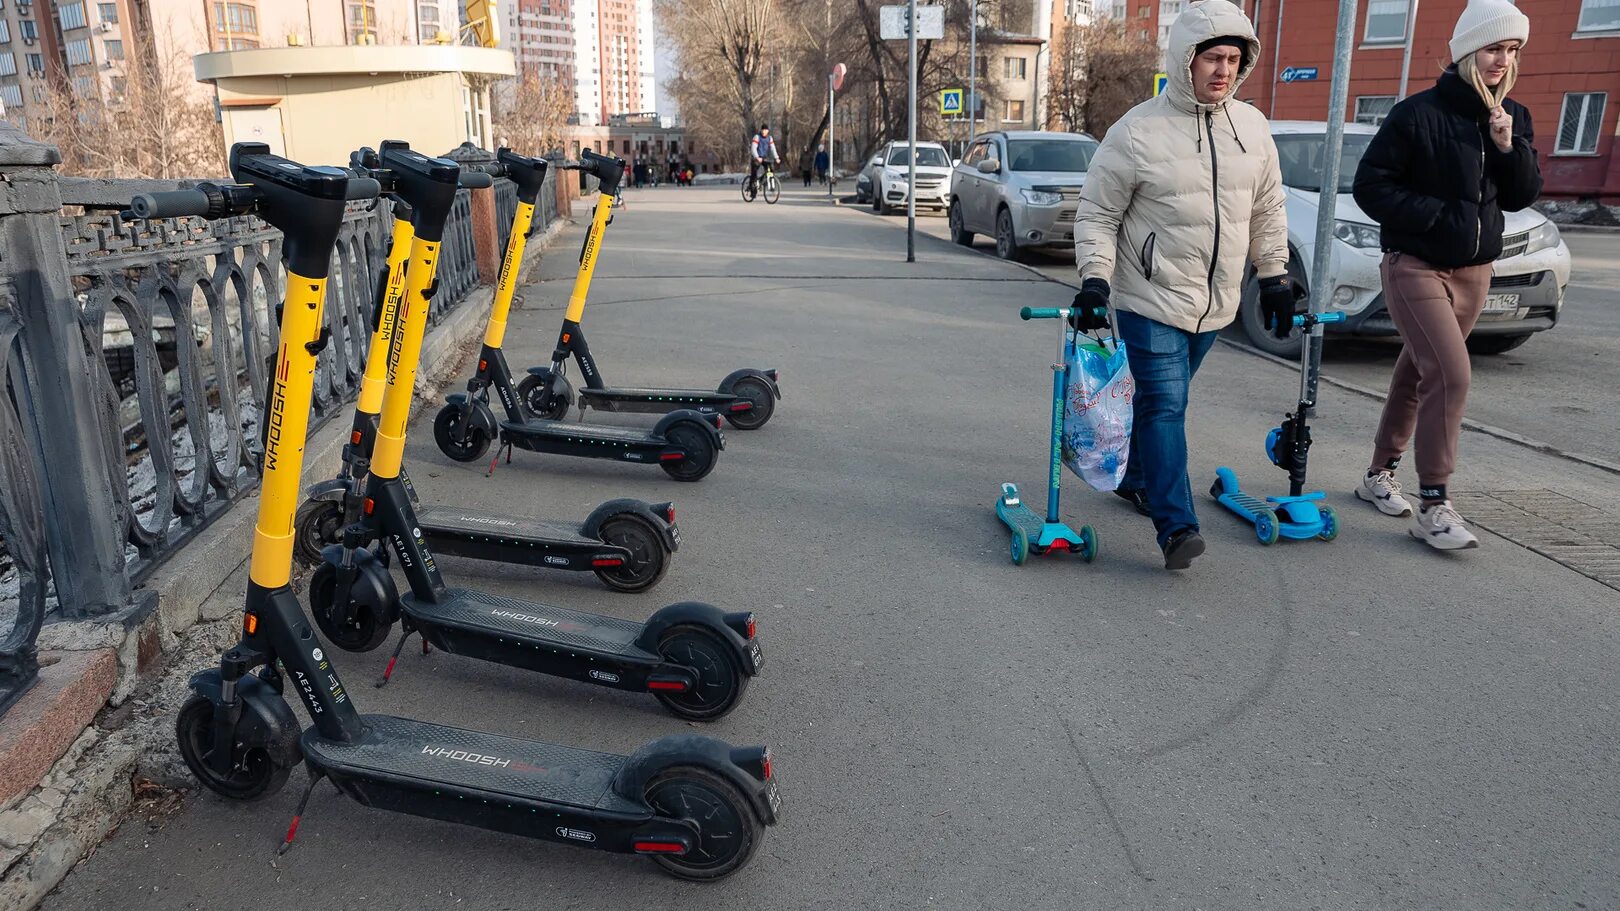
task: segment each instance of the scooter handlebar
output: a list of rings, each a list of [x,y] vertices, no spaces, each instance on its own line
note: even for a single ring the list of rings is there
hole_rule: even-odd
[[[1062,308],[1039,308],[1023,307],[1020,311],[1020,318],[1024,320],[1055,318],[1061,318],[1067,315],[1067,310]]]
[[[376,179],[367,177],[350,177],[347,182],[345,190],[345,199],[350,201],[372,199],[380,195],[381,191],[380,183]]]
[[[212,209],[212,201],[209,194],[199,189],[164,191],[136,195],[131,199],[130,209],[136,217],[148,219],[194,216],[209,216]]]
[[[1291,321],[1295,328],[1303,328],[1311,324],[1318,323],[1324,324],[1345,322],[1347,318],[1345,313],[1338,311],[1331,311],[1318,314],[1296,314]]]
[[[464,167],[458,178],[458,187],[472,189],[481,188],[487,188],[493,186],[493,177],[486,172],[474,170],[470,171]]]

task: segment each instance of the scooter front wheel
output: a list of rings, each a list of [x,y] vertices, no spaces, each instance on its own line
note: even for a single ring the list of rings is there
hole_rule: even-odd
[[[744,673],[732,648],[713,631],[694,625],[678,625],[664,632],[658,644],[658,654],[666,661],[686,667],[697,677],[697,684],[693,689],[683,692],[654,691],[658,700],[675,715],[689,721],[714,721],[730,713],[740,702],[746,691],[750,678]]]
[[[711,472],[718,459],[718,449],[706,428],[693,422],[684,421],[675,424],[666,431],[666,438],[670,444],[682,450],[684,454],[682,458],[659,462],[661,466],[671,478],[680,481],[698,481]]]
[[[251,801],[261,799],[278,791],[285,783],[298,755],[298,742],[273,735],[268,742],[241,742],[233,746],[231,773],[222,777],[210,766],[214,748],[214,704],[202,694],[193,694],[182,707],[176,721],[176,734],[181,755],[189,769],[207,789],[232,800]]]
[[[659,533],[644,520],[631,514],[620,514],[608,518],[598,530],[598,536],[604,543],[623,548],[630,552],[629,561],[617,567],[596,568],[595,574],[608,587],[618,592],[635,593],[649,589],[658,583],[666,573],[669,565],[669,554]]]
[[[1257,513],[1254,518],[1254,527],[1257,538],[1261,544],[1270,546],[1278,541],[1280,532],[1280,519],[1274,511],[1267,509]]]
[[[463,409],[453,404],[447,404],[436,416],[434,424],[434,436],[439,447],[445,455],[456,461],[469,462],[480,459],[487,451],[491,441],[489,436],[478,427],[463,427],[467,415]]]
[[[751,408],[745,411],[734,413],[726,412],[726,420],[738,430],[755,430],[763,426],[773,416],[775,403],[775,394],[766,381],[756,376],[746,376],[735,383],[731,392],[750,404]]]
[[[387,620],[378,606],[358,601],[350,601],[347,621],[338,617],[337,569],[331,564],[322,562],[311,579],[309,591],[311,613],[321,631],[332,644],[349,652],[366,652],[374,650],[383,644],[392,629],[392,623]]]
[[[326,546],[340,542],[343,525],[342,504],[328,500],[311,500],[304,503],[298,511],[295,524],[294,555],[302,566],[312,566],[321,562],[321,552]]]
[[[1079,530],[1083,539],[1077,551],[1081,559],[1087,563],[1093,562],[1098,554],[1099,546],[1097,535],[1092,526],[1086,525]]]
[[[1322,529],[1317,536],[1324,542],[1330,542],[1338,536],[1339,530],[1339,523],[1336,512],[1332,507],[1323,505],[1319,509]]]
[[[649,781],[644,792],[647,803],[661,817],[690,821],[698,826],[698,836],[690,851],[681,856],[655,855],[654,859],[665,871],[679,878],[697,881],[714,881],[732,874],[748,863],[764,838],[763,826],[740,789],[713,771],[695,766],[676,766],[660,772]]]

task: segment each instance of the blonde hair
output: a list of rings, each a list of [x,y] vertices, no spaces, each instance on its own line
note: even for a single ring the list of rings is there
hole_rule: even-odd
[[[1520,63],[1516,57],[1510,63],[1500,82],[1494,88],[1487,85],[1479,71],[1475,61],[1476,51],[1465,56],[1457,65],[1458,73],[1464,80],[1475,88],[1489,110],[1500,107],[1516,82]]]

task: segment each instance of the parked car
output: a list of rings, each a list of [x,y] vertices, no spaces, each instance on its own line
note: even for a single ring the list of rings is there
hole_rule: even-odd
[[[911,148],[906,141],[890,142],[869,159],[857,178],[856,189],[857,202],[870,203],[875,211],[883,214],[906,207]],[[943,145],[932,142],[918,142],[916,175],[917,193],[917,207],[944,210],[948,205],[953,162]]]
[[[1571,258],[1556,226],[1538,211],[1505,212],[1504,251],[1495,262],[1486,307],[1466,344],[1476,354],[1499,354],[1520,346],[1533,334],[1556,326],[1570,276]],[[1349,123],[1345,131],[1329,273],[1333,290],[1326,307],[1347,313],[1347,322],[1326,326],[1329,333],[1365,337],[1390,337],[1399,335],[1384,304],[1380,271],[1382,256],[1379,226],[1357,206],[1350,192],[1358,164],[1377,128]],[[1312,272],[1326,123],[1276,121],[1271,124],[1287,199],[1291,275],[1308,286]],[[1301,334],[1280,341],[1262,329],[1258,306],[1258,282],[1251,270],[1240,305],[1239,323],[1252,345],[1270,353],[1294,359],[1300,354]]]
[[[1099,143],[1087,134],[1038,131],[1000,131],[977,135],[954,173],[949,218],[953,241],[968,247],[978,233],[995,238],[997,255],[1004,259],[1021,260],[1029,250],[1072,250],[1074,217],[1086,173]]]

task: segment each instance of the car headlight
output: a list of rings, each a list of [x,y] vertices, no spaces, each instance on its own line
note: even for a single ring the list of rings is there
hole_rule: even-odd
[[[1561,236],[1559,230],[1551,220],[1547,220],[1529,232],[1528,242],[1525,251],[1526,255],[1553,248],[1561,244]]]
[[[1061,193],[1034,189],[1021,189],[1021,194],[1029,204],[1036,206],[1046,206],[1057,205],[1062,199]]]
[[[1360,249],[1378,249],[1381,245],[1379,226],[1348,221],[1336,220],[1333,235],[1338,239],[1352,247]]]

